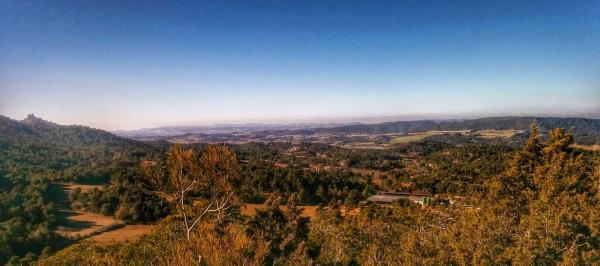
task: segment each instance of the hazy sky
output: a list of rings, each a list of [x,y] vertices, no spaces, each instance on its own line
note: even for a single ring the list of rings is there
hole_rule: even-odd
[[[575,112],[600,106],[600,1],[398,1],[188,1],[50,1],[0,0],[0,114],[21,119],[29,113],[60,123],[83,124],[106,129],[126,129],[164,125],[213,123],[218,122],[275,122],[336,120],[341,118],[417,114],[475,113]]]

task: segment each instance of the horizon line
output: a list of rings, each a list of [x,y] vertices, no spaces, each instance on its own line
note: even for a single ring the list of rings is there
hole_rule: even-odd
[[[340,126],[352,124],[375,124],[406,121],[443,120],[465,120],[498,117],[546,117],[569,118],[600,119],[600,107],[588,111],[556,113],[548,112],[523,112],[517,113],[495,112],[477,112],[455,113],[431,113],[396,115],[368,116],[318,118],[282,119],[270,119],[242,121],[228,121],[224,120],[220,122],[176,123],[153,126],[122,129],[107,129],[87,124],[73,123],[66,123],[55,121],[36,115],[32,113],[21,119],[14,118],[7,115],[0,114],[0,115],[16,121],[22,121],[31,115],[42,120],[60,125],[70,126],[83,126],[110,132],[130,132],[142,130],[165,128],[190,127],[224,127],[247,126],[255,125],[258,126],[286,126],[308,124],[321,125],[334,124],[340,124]]]

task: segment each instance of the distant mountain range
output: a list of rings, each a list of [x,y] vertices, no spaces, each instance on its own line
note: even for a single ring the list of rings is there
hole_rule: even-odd
[[[216,134],[239,133],[250,133],[268,130],[297,130],[315,128],[330,128],[348,125],[354,125],[360,123],[303,123],[281,124],[271,124],[248,123],[244,124],[220,124],[205,126],[169,126],[153,128],[146,128],[134,130],[121,130],[113,131],[111,132],[122,137],[133,138],[154,138],[179,136],[189,134]]]
[[[421,132],[433,130],[443,130],[447,131],[462,130],[469,130],[473,131],[484,130],[506,130],[510,129],[517,130],[527,130],[534,120],[537,121],[538,127],[542,132],[550,129],[559,127],[567,129],[572,129],[579,134],[586,135],[597,135],[600,131],[600,120],[596,119],[577,118],[537,117],[528,117],[490,117],[473,119],[453,120],[432,120],[402,121],[390,122],[375,124],[363,124],[349,125],[331,128],[324,128],[304,129],[299,131],[309,134],[320,133],[347,133],[345,134],[358,133],[383,134],[390,133],[408,133]]]
[[[557,117],[511,116],[505,117],[491,117],[468,119],[424,120],[388,122],[372,124],[357,123],[341,124],[302,124],[280,125],[246,124],[197,127],[165,127],[150,129],[144,129],[132,131],[118,131],[114,133],[124,137],[142,140],[163,140],[189,142],[211,142],[230,141],[276,140],[280,141],[293,138],[290,136],[307,136],[323,134],[336,135],[365,134],[404,134],[436,130],[441,131],[451,131],[468,130],[472,131],[487,130],[528,130],[533,120],[537,121],[540,132],[545,132],[550,129],[559,127],[567,129],[572,129],[579,143],[600,143],[600,120],[587,118]]]
[[[429,127],[434,128],[449,128],[472,129],[473,126],[501,127],[498,122],[505,119],[504,126],[514,126],[518,129],[526,129],[534,117],[540,118],[541,127],[545,126],[546,122],[554,124],[561,119],[566,119],[560,121],[574,121],[579,118],[592,119],[600,119],[600,107],[576,113],[555,113],[528,115],[507,115],[499,116],[489,115],[479,116],[464,114],[445,115],[435,114],[411,115],[376,117],[369,117],[357,119],[348,119],[344,121],[321,123],[297,123],[279,124],[273,123],[269,124],[265,123],[221,124],[198,126],[167,126],[152,128],[145,128],[133,130],[116,130],[111,132],[117,135],[128,138],[160,138],[180,136],[188,134],[216,134],[239,133],[253,133],[261,131],[273,132],[280,131],[332,132],[339,131],[343,133],[349,130],[357,130],[361,132],[386,132],[391,133],[423,131]],[[510,121],[515,122],[510,125]]]
[[[306,136],[330,135],[373,134],[404,134],[436,130],[441,131],[449,131],[468,130],[472,131],[487,130],[528,130],[533,120],[537,121],[540,132],[545,132],[550,129],[559,127],[573,130],[577,143],[600,144],[600,119],[557,117],[510,116],[504,117],[491,117],[471,119],[433,120],[399,121],[373,124],[351,123],[345,124],[327,123],[302,123],[281,125],[277,124],[225,124],[210,126],[172,127],[165,127],[125,131],[108,132],[83,126],[63,126],[29,115],[26,119],[19,121],[0,116],[0,139],[7,143],[8,139],[24,142],[30,142],[34,141],[61,150],[67,147],[76,147],[90,145],[101,145],[103,150],[113,150],[117,147],[143,145],[138,142],[129,140],[161,140],[174,141],[179,138],[183,142],[226,142],[233,143],[247,141],[282,141],[295,138],[292,136],[304,136],[300,138],[309,141],[316,138]]]

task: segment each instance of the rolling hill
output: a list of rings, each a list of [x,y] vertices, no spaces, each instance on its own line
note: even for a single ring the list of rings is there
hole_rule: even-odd
[[[32,175],[40,175],[51,180],[82,180],[95,181],[106,180],[110,174],[112,168],[134,164],[138,163],[141,158],[151,156],[157,152],[157,148],[149,144],[123,138],[102,130],[77,125],[63,126],[29,115],[26,119],[18,121],[0,115],[0,167],[0,171],[9,178],[20,178]]]

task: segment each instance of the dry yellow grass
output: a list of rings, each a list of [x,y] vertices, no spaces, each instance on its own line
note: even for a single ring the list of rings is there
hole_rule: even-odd
[[[56,232],[61,235],[70,238],[78,239],[87,237],[125,225],[123,222],[112,217],[98,214],[64,210],[61,212],[67,216],[66,223],[59,226]]]
[[[115,230],[102,233],[91,237],[90,239],[96,242],[100,246],[106,246],[115,243],[125,241],[133,242],[137,240],[143,236],[152,232],[155,226],[156,225],[127,225],[123,227]]]
[[[470,132],[467,130],[447,131],[443,131],[433,130],[431,131],[424,132],[410,133],[406,135],[405,135],[393,137],[390,141],[393,144],[400,144],[405,143],[416,142],[424,139],[431,136],[445,134],[467,134]]]
[[[100,190],[103,189],[103,185],[93,185],[83,184],[67,183],[69,184],[64,184],[66,191],[70,193],[76,189],[79,188],[84,192],[92,190],[95,188]]]
[[[345,148],[352,149],[375,149],[380,150],[389,149],[390,147],[389,145],[381,144],[368,143],[366,144],[359,144],[346,146],[342,146]]]
[[[411,133],[404,135],[391,137],[390,143],[395,144],[407,143],[412,142],[420,141],[428,137],[437,135],[446,134],[458,134],[467,135],[471,134],[468,130],[446,131],[441,131],[434,130],[430,131],[424,132]],[[523,133],[525,130],[481,130],[474,133],[476,135],[482,138],[488,139],[495,138],[506,138],[511,137],[518,133]]]
[[[152,230],[155,225],[125,225],[125,223],[113,217],[99,214],[71,210],[68,206],[68,199],[64,199],[66,206],[62,209],[60,213],[62,217],[61,224],[56,231],[59,235],[72,239],[77,240],[85,238],[90,238],[102,246],[110,244],[114,242],[126,241],[135,241]],[[103,189],[103,185],[92,185],[71,183],[63,184],[58,184],[65,193],[63,194],[65,197],[70,194],[79,187],[82,191],[89,191],[95,189]]]
[[[410,134],[403,136],[399,136],[392,138],[390,142],[394,144],[398,144],[405,143],[414,142],[422,140],[427,137],[435,135],[433,132],[423,132],[419,133]]]
[[[241,213],[245,215],[252,216],[256,215],[256,210],[259,209],[265,209],[267,205],[263,204],[245,204],[245,206],[241,208]],[[297,207],[304,209],[303,210],[300,216],[306,217],[311,217],[309,218],[316,217],[316,215],[318,206],[310,205],[301,205]],[[288,207],[284,206],[280,206],[281,211],[286,211]]]
[[[70,183],[63,183],[61,184],[56,184],[65,192],[61,195],[65,199],[59,199],[61,207],[60,216],[61,214],[61,222],[56,231],[59,234],[65,237],[73,239],[81,239],[120,227],[124,226],[123,222],[112,217],[99,214],[75,211],[70,208],[67,196],[79,187],[83,191],[89,191],[95,188],[98,189],[103,189],[103,185],[94,185]]]
[[[590,151],[600,151],[600,145],[586,145],[576,144],[572,144],[571,147],[573,148]]]
[[[508,138],[513,136],[518,133],[522,133],[525,131],[523,130],[481,130],[474,133],[477,135],[481,137],[482,138],[488,139],[495,138]]]
[[[275,165],[274,166],[277,168],[287,168],[288,166],[289,165],[285,163],[281,163],[277,162],[273,164]]]

